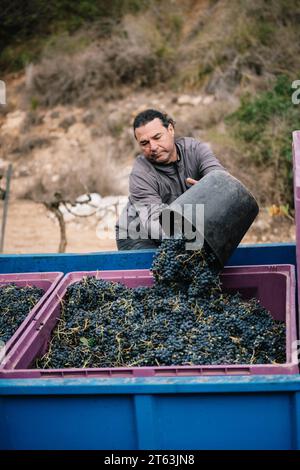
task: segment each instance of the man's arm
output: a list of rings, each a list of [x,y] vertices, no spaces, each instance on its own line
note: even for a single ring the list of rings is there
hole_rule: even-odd
[[[199,178],[203,177],[211,171],[216,170],[225,170],[213,152],[208,145],[199,141],[195,140],[195,148],[194,150],[196,158],[199,171]]]
[[[196,160],[197,164],[198,180],[190,177],[186,179],[187,184],[192,185],[196,183],[204,176],[210,172],[216,170],[222,170],[226,171],[208,145],[194,139],[192,141],[192,150]]]
[[[130,202],[135,208],[139,215],[140,220],[149,237],[152,239],[161,239],[162,235],[159,220],[159,216],[164,205],[158,191],[158,184],[155,180],[152,175],[137,173],[134,172],[130,175],[129,184],[130,197],[129,195]]]

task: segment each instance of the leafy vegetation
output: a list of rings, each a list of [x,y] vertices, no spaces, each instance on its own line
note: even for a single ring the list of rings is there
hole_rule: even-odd
[[[300,108],[292,102],[291,98],[292,94],[291,81],[287,76],[283,75],[278,77],[272,89],[268,91],[264,91],[253,97],[249,95],[243,97],[239,109],[233,113],[226,119],[228,123],[233,125],[232,129],[235,137],[242,144],[242,148],[248,158],[253,160],[259,165],[274,165],[280,182],[280,187],[274,189],[280,202],[286,201],[292,205],[293,199],[291,137],[291,132],[299,128],[300,118]]]
[[[1,26],[0,33],[0,65],[2,69],[15,70],[23,67],[29,62],[39,56],[43,49],[48,37],[59,32],[73,33],[80,28],[96,22],[100,22],[102,33],[109,33],[113,24],[121,19],[125,13],[137,13],[140,9],[144,8],[145,0],[81,0],[73,3],[68,0],[30,0],[30,2],[21,2],[17,0],[1,0],[0,22]]]

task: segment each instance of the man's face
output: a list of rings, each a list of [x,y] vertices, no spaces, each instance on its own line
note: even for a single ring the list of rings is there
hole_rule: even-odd
[[[150,162],[160,164],[166,164],[177,160],[176,146],[174,140],[174,129],[171,123],[166,129],[159,118],[156,118],[148,123],[135,129],[135,135],[137,140],[144,155]]]

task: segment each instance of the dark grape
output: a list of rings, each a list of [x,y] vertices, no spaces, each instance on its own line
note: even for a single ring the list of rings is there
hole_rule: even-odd
[[[29,313],[44,294],[43,290],[34,286],[29,286],[21,287],[12,283],[3,285],[0,288],[0,340],[6,343],[13,335]]]
[[[78,367],[115,367],[174,365],[248,364],[280,362],[285,362],[285,324],[274,320],[269,312],[264,309],[255,298],[246,302],[239,294],[230,294],[222,292],[217,261],[207,247],[197,251],[186,251],[184,240],[163,240],[153,260],[152,271],[155,282],[152,287],[129,288],[121,284],[88,277],[70,286],[63,301],[62,314],[53,333],[49,350],[43,358],[37,360],[36,367],[51,368]]]

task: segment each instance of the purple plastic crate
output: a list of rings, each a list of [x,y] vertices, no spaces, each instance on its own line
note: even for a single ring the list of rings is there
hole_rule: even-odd
[[[63,276],[63,272],[46,272],[38,273],[20,273],[0,274],[0,289],[1,286],[13,283],[19,287],[32,286],[40,288],[44,291],[44,294],[38,302],[29,313],[22,323],[18,328],[13,335],[5,345],[5,356],[0,364],[0,368],[4,366],[7,360],[9,354],[13,347],[21,336],[24,331],[36,317],[39,311],[51,293]]]
[[[297,274],[298,282],[297,280],[298,299],[300,299],[300,131],[293,131],[293,165],[294,187],[294,198],[295,210],[296,232],[296,248],[297,270]],[[300,316],[299,318],[299,326],[300,324]]]
[[[130,287],[143,286],[149,286],[153,284],[153,279],[149,270],[106,271],[86,272],[75,272],[67,274],[60,283],[45,304],[36,318],[36,322],[29,327],[15,346],[10,357],[10,363],[6,364],[5,370],[1,370],[0,377],[13,378],[101,377],[106,378],[114,377],[163,376],[237,375],[266,374],[293,374],[299,372],[298,364],[292,353],[293,342],[297,340],[296,333],[295,302],[295,280],[294,265],[271,265],[269,266],[249,266],[225,268],[221,277],[224,290],[231,292],[239,291],[246,300],[253,297],[258,298],[263,306],[269,310],[274,318],[286,322],[286,362],[282,364],[259,364],[255,365],[245,364],[240,365],[186,366],[166,366],[115,368],[65,369],[29,369],[36,357],[43,355],[47,350],[52,331],[55,326],[60,315],[61,307],[61,300],[64,296],[68,286],[86,276],[94,276],[99,279],[103,279],[121,282]]]

